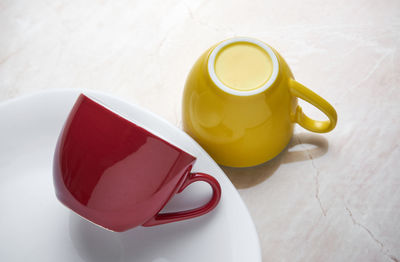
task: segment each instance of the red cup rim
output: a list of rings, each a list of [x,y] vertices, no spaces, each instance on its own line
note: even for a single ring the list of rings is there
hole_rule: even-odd
[[[151,130],[136,123],[131,120],[124,114],[113,109],[100,100],[96,98],[88,96],[88,95],[81,93],[80,96],[91,101],[97,105],[101,107],[112,114],[116,117],[122,119],[120,120],[126,121],[130,124],[147,132],[161,140],[170,146],[180,151],[181,151],[197,160],[197,158],[196,157],[179,147],[175,145],[163,138],[156,134]]]

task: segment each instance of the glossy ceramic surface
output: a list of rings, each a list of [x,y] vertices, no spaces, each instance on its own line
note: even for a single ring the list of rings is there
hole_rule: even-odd
[[[160,262],[244,261],[261,262],[258,238],[252,221],[239,195],[220,168],[196,142],[180,130],[159,117],[135,105],[129,104],[109,95],[90,91],[84,93],[101,101],[119,112],[127,112],[129,119],[134,119],[137,124],[149,130],[154,134],[170,142],[197,158],[191,171],[211,173],[220,183],[224,193],[218,206],[210,213],[200,217],[176,223],[172,223],[154,227],[138,227],[122,233],[115,233],[92,224],[61,205],[55,196],[52,178],[52,166],[54,150],[58,136],[66,118],[81,91],[71,90],[38,93],[0,104],[0,145],[0,204],[1,208],[0,223],[1,232],[0,237],[0,251],[2,261],[21,261],[32,260],[46,262],[94,261],[99,262],[113,261]],[[180,194],[174,195],[162,212],[168,212],[187,209],[204,204],[211,196],[210,186],[203,183],[193,183]]]
[[[260,164],[273,158],[283,150],[291,139],[293,132],[293,124],[297,123],[310,131],[323,133],[331,131],[336,125],[337,117],[335,109],[325,100],[296,81],[288,65],[276,50],[257,40],[249,38],[234,38],[222,42],[210,48],[197,60],[187,78],[183,98],[183,118],[184,130],[200,143],[217,162],[223,165],[237,167],[244,167]],[[271,76],[266,84],[258,89],[249,91],[242,91],[234,90],[217,81],[213,71],[213,60],[222,46],[236,42],[249,42],[254,43],[264,48],[266,52],[270,55],[275,67]],[[297,97],[310,103],[322,111],[330,119],[326,121],[317,121],[306,116],[302,111],[301,107],[297,105]]]
[[[178,221],[202,215],[212,210],[218,204],[221,194],[221,190],[217,181],[211,176],[200,173],[191,174],[190,171],[196,158],[140,127],[95,101],[84,95],[80,95],[67,119],[59,138],[55,151],[53,171],[56,194],[61,202],[83,217],[105,228],[115,231],[121,232],[140,225],[151,226]],[[206,205],[192,210],[169,213],[158,214],[172,196],[181,191],[187,186],[196,181],[203,181],[209,183],[213,190],[212,198]]]

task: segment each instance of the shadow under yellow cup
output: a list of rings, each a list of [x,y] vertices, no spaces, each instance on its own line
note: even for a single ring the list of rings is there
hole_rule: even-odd
[[[337,120],[336,110],[325,100],[295,80],[291,71],[284,59],[272,48],[261,41],[251,38],[233,38],[224,41],[210,48],[197,60],[187,78],[183,98],[183,126],[185,131],[201,144],[206,150],[219,164],[235,167],[245,167],[257,165],[270,160],[281,152],[289,142],[293,134],[294,123],[298,123],[304,128],[314,132],[322,133],[331,131],[335,127]],[[301,98],[315,106],[327,116],[329,120],[325,121],[314,120],[306,116],[297,102],[297,98]]]

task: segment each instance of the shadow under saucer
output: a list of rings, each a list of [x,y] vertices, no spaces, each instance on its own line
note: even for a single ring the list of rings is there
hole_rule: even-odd
[[[281,164],[310,160],[312,158],[318,158],[325,154],[328,150],[328,142],[326,138],[320,135],[309,133],[301,133],[299,134],[295,134],[288,145],[279,155],[267,162],[256,166],[243,168],[237,168],[224,166],[220,166],[237,189],[242,189],[254,186],[264,181],[274,174]],[[306,145],[304,144],[314,145],[314,147],[310,149],[296,150],[290,150],[298,145]]]

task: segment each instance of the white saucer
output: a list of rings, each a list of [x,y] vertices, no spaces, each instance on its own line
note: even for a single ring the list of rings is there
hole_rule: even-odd
[[[223,262],[261,261],[261,254],[257,234],[249,214],[238,193],[221,169],[201,147],[185,133],[159,117],[139,107],[103,93],[78,90],[60,90],[43,92],[8,101],[0,105],[0,229],[0,255],[2,261],[55,261],[59,262],[92,261],[101,262],[105,261],[174,262],[214,261]],[[215,210],[204,216],[190,220],[147,228],[139,227],[123,233],[109,232],[82,219],[58,202],[54,193],[52,177],[52,158],[56,140],[63,124],[75,100],[81,92],[99,99],[112,108],[127,109],[139,125],[143,126],[195,156],[197,160],[193,170],[208,173],[217,178],[222,188],[221,202]],[[181,210],[199,206],[208,200],[211,191],[205,183],[198,182],[192,185],[182,193],[173,198],[164,210]]]

